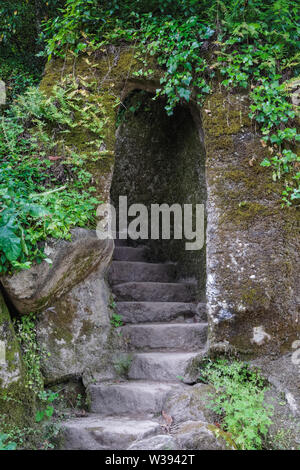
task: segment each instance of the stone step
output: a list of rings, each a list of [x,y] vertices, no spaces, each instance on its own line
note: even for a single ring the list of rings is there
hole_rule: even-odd
[[[201,304],[201,307],[197,307],[195,303],[175,302],[121,302],[116,302],[116,310],[119,315],[121,315],[122,319],[125,324],[155,322],[168,322],[193,321],[197,312],[199,312],[197,316],[197,321],[206,321],[206,308],[205,304]]]
[[[120,261],[113,261],[110,267],[108,277],[110,284],[117,284],[119,283],[137,281],[142,282],[146,281],[155,282],[173,282],[176,276],[176,268],[175,264],[167,263],[169,264],[161,264],[142,262]]]
[[[131,419],[127,417],[109,417],[105,418],[96,414],[85,418],[79,418],[71,420],[65,422],[63,428],[63,450],[121,450],[126,449],[136,440],[145,438],[149,436],[155,435],[161,432],[161,427],[159,423],[153,420],[141,419]]]
[[[144,246],[138,247],[120,246],[116,246],[114,250],[113,256],[113,260],[122,261],[147,261],[149,256],[149,250],[148,248]]]
[[[91,405],[91,412],[101,414],[102,416],[121,415],[133,415],[137,413],[146,415],[153,414],[160,414],[163,408],[163,405],[168,395],[172,390],[182,388],[184,384],[170,384],[153,382],[133,381],[119,383],[102,383],[88,386],[88,393]]]
[[[148,301],[171,302],[192,302],[195,298],[195,285],[191,283],[168,283],[146,282],[129,282],[125,283],[119,284],[113,286],[113,291],[119,301]]]
[[[157,323],[155,324],[142,324],[128,325],[120,328],[123,337],[131,350],[164,350],[166,349],[170,351],[181,350],[189,351],[198,350],[205,346],[207,337],[207,323],[181,323],[177,324]]]
[[[137,353],[133,355],[128,377],[132,380],[146,380],[163,382],[180,380],[180,377],[187,378],[186,383],[190,383],[188,379],[190,367],[194,359],[202,353],[196,352],[191,352],[187,353],[183,352],[170,353],[158,352],[153,352],[149,353]]]

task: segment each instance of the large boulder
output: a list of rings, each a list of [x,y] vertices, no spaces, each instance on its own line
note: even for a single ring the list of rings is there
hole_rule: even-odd
[[[11,300],[20,313],[25,314],[31,312],[41,311],[50,306],[60,297],[65,294],[81,281],[85,279],[97,266],[101,262],[103,266],[107,266],[111,258],[113,249],[113,240],[101,240],[97,238],[95,231],[79,228],[71,229],[72,241],[52,239],[47,240],[45,251],[47,255],[53,262],[50,266],[45,260],[40,264],[35,264],[31,269],[18,272],[10,276],[6,276],[1,278],[2,283]]]
[[[101,378],[111,378],[110,366],[110,355],[109,348],[111,328],[110,319],[110,292],[103,277],[106,267],[102,264],[83,281],[77,285],[40,314],[37,325],[37,336],[39,345],[49,357],[44,359],[42,368],[46,383],[64,382],[70,378],[84,378],[88,382],[88,378],[98,373]]]
[[[21,426],[30,422],[31,412],[34,403],[31,394],[26,387],[26,371],[22,359],[20,346],[18,342],[10,316],[4,300],[0,293],[0,428],[5,429],[5,425]]]

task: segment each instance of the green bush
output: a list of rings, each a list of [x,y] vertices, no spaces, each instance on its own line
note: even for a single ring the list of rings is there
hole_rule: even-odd
[[[212,384],[216,392],[211,394],[208,407],[212,409],[220,418],[221,425],[224,431],[229,432],[238,449],[245,450],[261,449],[263,444],[263,440],[267,433],[269,427],[272,423],[271,419],[273,406],[265,404],[264,400],[266,389],[263,379],[259,373],[250,369],[246,363],[236,361],[231,363],[226,360],[219,360],[215,362],[209,361],[201,372],[200,380]]]
[[[75,110],[81,117],[81,123],[98,143],[104,122],[101,117],[97,119],[99,112],[95,106],[88,110],[79,105],[76,96],[70,97],[74,90],[71,85],[65,88],[61,86],[56,87],[52,96],[48,98],[35,88],[30,88],[10,109],[0,122],[0,203],[1,207],[0,230],[0,273],[6,273],[18,269],[30,268],[33,261],[40,262],[44,259],[51,263],[44,254],[40,242],[51,236],[57,238],[70,238],[70,228],[77,226],[84,227],[93,227],[95,223],[95,209],[99,201],[93,196],[94,188],[85,189],[89,184],[92,175],[84,169],[85,155],[77,155],[75,151],[68,152],[62,149],[60,144],[62,137],[77,125],[72,117]]]

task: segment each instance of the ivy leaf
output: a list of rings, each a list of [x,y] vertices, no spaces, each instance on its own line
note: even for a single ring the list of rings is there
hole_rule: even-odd
[[[271,165],[270,161],[266,158],[260,163],[260,166],[267,167],[269,167]]]
[[[44,417],[44,411],[37,411],[35,417],[36,422],[38,423],[42,421]]]
[[[47,417],[51,417],[52,416],[54,412],[54,408],[52,406],[48,406],[45,411],[45,413]]]
[[[185,99],[188,102],[190,98],[191,92],[191,91],[185,88],[179,88],[178,91],[180,97]]]

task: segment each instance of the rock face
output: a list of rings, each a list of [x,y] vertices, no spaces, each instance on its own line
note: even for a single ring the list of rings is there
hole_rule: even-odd
[[[285,398],[288,407],[291,414],[299,419],[300,415],[300,341],[295,341],[292,346],[293,352],[284,355],[278,358],[268,359],[270,358],[260,358],[252,361],[253,365],[259,368],[278,395],[280,395]]]
[[[10,317],[7,307],[1,294],[0,295],[0,426],[3,428],[8,424],[15,426],[22,425],[29,422],[31,409],[33,405],[31,396],[25,387],[25,371],[21,356],[21,351]]]
[[[249,102],[248,97],[240,94],[227,94],[216,91],[207,100],[203,108],[202,117],[206,155],[207,209],[207,286],[206,290],[209,322],[210,348],[214,350],[233,348],[245,355],[279,354],[291,349],[291,345],[300,333],[299,320],[299,265],[300,239],[296,237],[299,214],[295,208],[281,210],[281,186],[270,181],[270,174],[259,164],[268,154],[268,150],[261,145],[260,137],[253,130],[248,116]]]
[[[68,293],[61,297],[43,312],[39,316],[37,327],[37,335],[38,341],[43,350],[50,354],[50,357],[43,362],[43,373],[47,383],[62,382],[71,377],[84,377],[88,378],[94,374],[98,374],[102,377],[108,378],[112,375],[109,371],[109,343],[111,327],[109,306],[110,302],[110,292],[103,277],[105,264],[101,263],[98,269],[88,276],[85,280],[74,287]]]
[[[178,448],[186,450],[235,450],[232,444],[228,442],[221,436],[218,437],[219,432],[217,427],[213,425],[210,425],[205,422],[195,421],[186,421],[181,424],[177,429],[175,434],[175,438],[178,444]]]
[[[112,255],[113,247],[113,241],[99,240],[96,235],[96,232],[80,228],[71,230],[72,237],[72,241],[48,239],[45,251],[47,255],[52,261],[52,266],[45,261],[40,264],[36,264],[29,270],[23,270],[9,277],[0,278],[11,300],[20,313],[25,313],[41,311],[50,306],[60,297],[86,278],[96,267],[100,262],[103,269],[107,266]]]

